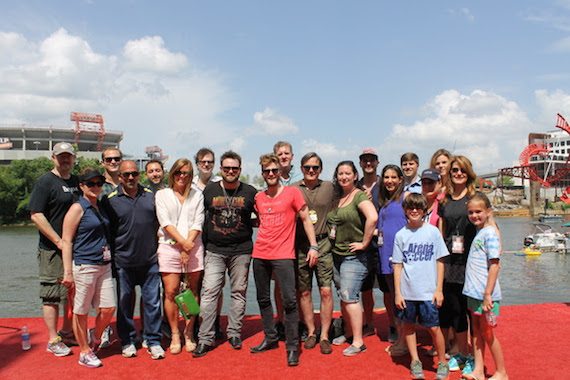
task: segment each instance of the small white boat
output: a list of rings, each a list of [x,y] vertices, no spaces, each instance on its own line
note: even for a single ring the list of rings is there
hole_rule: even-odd
[[[542,252],[549,251],[566,252],[570,244],[570,240],[567,235],[553,230],[552,227],[546,224],[536,222],[538,223],[534,223],[535,229],[533,233],[525,237],[524,242],[524,246],[527,248],[531,248]]]
[[[559,215],[554,215],[545,213],[541,213],[540,215],[539,213],[539,222],[562,222],[565,220]]]

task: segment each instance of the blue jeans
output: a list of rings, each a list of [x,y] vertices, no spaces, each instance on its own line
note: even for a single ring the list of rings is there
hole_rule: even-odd
[[[121,340],[122,345],[134,344],[134,340],[136,336],[136,331],[133,318],[133,310],[132,305],[134,289],[137,284],[141,287],[141,295],[144,305],[144,324],[143,339],[146,339],[149,347],[160,345],[161,335],[160,329],[161,321],[160,298],[160,274],[158,269],[158,263],[149,266],[126,268],[117,267],[117,286],[118,300],[117,323],[118,334]]]
[[[214,326],[217,313],[218,302],[224,283],[225,275],[227,269],[229,275],[231,288],[231,300],[228,315],[228,321],[227,334],[228,338],[235,337],[241,337],[241,331],[243,318],[245,314],[249,269],[251,258],[251,254],[228,255],[207,251],[204,260],[204,276],[202,286],[202,293],[200,305],[201,310],[200,315],[202,319],[198,336],[200,344],[213,345],[215,340],[215,330]]]
[[[270,293],[272,275],[274,272],[276,281],[279,285],[285,314],[284,319],[284,323],[286,339],[286,347],[287,351],[293,351],[298,349],[298,314],[296,294],[296,288],[295,259],[267,260],[254,258],[253,263],[253,268],[257,292],[257,298],[261,314],[264,333],[267,340],[271,342],[278,341],[278,335],[275,325],[273,310]]]
[[[355,303],[359,301],[359,293],[360,293],[365,279],[368,273],[367,255],[365,251],[358,251],[355,255],[345,256],[334,254],[335,274],[335,283],[339,284],[338,289],[340,300],[346,303]]]

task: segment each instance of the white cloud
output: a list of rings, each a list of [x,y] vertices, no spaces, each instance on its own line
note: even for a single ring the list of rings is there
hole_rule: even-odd
[[[531,129],[531,124],[526,115],[516,103],[494,93],[480,90],[475,90],[468,95],[462,94],[455,90],[447,90],[435,97],[424,107],[428,114],[425,119],[417,121],[410,125],[396,124],[380,149],[382,153],[392,157],[392,163],[398,163],[400,154],[409,151],[419,154],[421,167],[426,168],[434,151],[440,148],[446,148],[456,154],[463,154],[470,158],[476,167],[483,171],[500,166],[511,166],[513,157],[517,157],[524,147],[526,138]]]
[[[172,53],[164,47],[164,40],[159,36],[153,36],[127,42],[123,49],[123,53],[126,60],[125,64],[127,68],[131,69],[154,72],[171,73],[175,73],[185,68],[189,64],[186,56],[180,53]]]
[[[566,52],[570,51],[570,37],[566,37],[566,38],[561,39],[549,45],[545,50],[551,52]]]
[[[0,123],[53,124],[59,126],[70,126],[69,116],[72,111],[103,113],[107,129],[124,131],[123,150],[128,153],[143,155],[145,146],[158,145],[172,158],[190,157],[202,146],[213,146],[219,144],[225,148],[237,133],[235,129],[224,122],[220,116],[235,106],[235,101],[223,82],[223,76],[216,72],[205,72],[190,68],[186,56],[170,52],[161,37],[146,37],[132,41],[125,41],[122,55],[105,55],[94,51],[86,40],[70,34],[64,29],[60,29],[41,41],[30,41],[23,35],[15,33],[0,33],[0,48],[3,53],[0,59]]]
[[[555,128],[558,113],[562,115],[565,119],[570,120],[570,95],[561,90],[556,90],[550,93],[543,89],[535,90],[535,98],[541,112],[537,119],[537,124],[545,126],[549,130],[554,130]]]
[[[299,129],[291,118],[285,115],[281,114],[276,110],[266,107],[264,111],[260,112],[255,112],[253,117],[254,119],[254,126],[248,128],[247,133],[251,135],[262,135],[281,136],[285,136],[298,133]]]

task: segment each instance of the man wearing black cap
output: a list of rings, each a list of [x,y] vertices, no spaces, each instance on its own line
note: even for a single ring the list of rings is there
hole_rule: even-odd
[[[70,305],[65,304],[63,316],[63,326],[61,332],[57,331],[59,312],[59,303],[67,301],[67,288],[60,283],[63,276],[62,247],[62,227],[64,217],[70,207],[79,197],[79,178],[71,173],[75,160],[75,151],[72,145],[66,142],[60,142],[53,147],[52,158],[54,167],[50,172],[39,178],[33,188],[27,208],[31,213],[31,219],[39,230],[40,237],[38,251],[40,290],[40,297],[43,303],[43,315],[49,338],[46,350],[57,356],[66,356],[72,352],[63,340],[70,344],[74,343],[71,320],[67,311]]]

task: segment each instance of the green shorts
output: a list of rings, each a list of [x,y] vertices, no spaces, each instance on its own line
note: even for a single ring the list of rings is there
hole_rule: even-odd
[[[59,283],[63,276],[63,270],[62,253],[58,250],[49,250],[38,248],[38,261],[39,269],[40,291],[40,297],[43,301],[44,304],[50,304],[64,302],[67,300],[68,288]]]
[[[472,311],[473,314],[478,315],[482,315],[486,312],[483,311],[483,301],[467,296],[467,308]],[[491,310],[496,316],[499,316],[499,312],[500,306],[498,301],[493,301],[493,306]]]
[[[319,253],[319,258],[316,266],[310,268],[307,259],[307,255],[309,248],[308,242],[304,243],[298,243],[296,247],[297,249],[298,275],[298,279],[297,286],[299,291],[306,291],[312,289],[312,276],[314,272],[316,275],[318,287],[331,287],[333,275],[333,267],[332,246],[328,237],[318,241]]]

